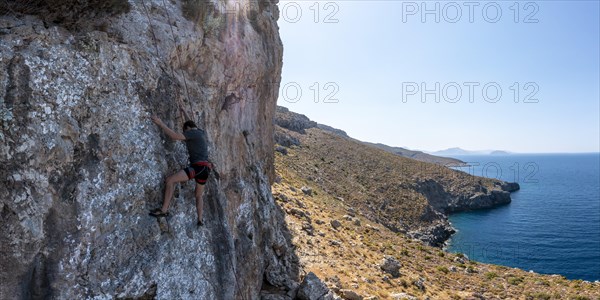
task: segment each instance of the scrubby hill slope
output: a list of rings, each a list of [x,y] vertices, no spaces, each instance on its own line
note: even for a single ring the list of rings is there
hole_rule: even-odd
[[[447,222],[446,213],[464,210],[487,208],[511,202],[509,191],[518,190],[518,184],[473,176],[435,164],[426,163],[402,157],[374,147],[367,146],[355,140],[314,127],[310,120],[303,116],[279,110],[276,115],[276,142],[284,146],[295,146],[298,151],[294,151],[282,158],[282,163],[289,169],[304,176],[329,193],[340,198],[372,220],[382,224],[393,231],[406,233],[434,245],[439,245],[445,241],[453,231]],[[278,121],[277,118],[284,118],[286,122]]]
[[[424,245],[421,241],[440,246],[452,231],[447,222],[446,214],[453,211],[491,207],[510,202],[509,192],[518,189],[518,185],[473,176],[436,165],[404,158],[313,126],[308,118],[285,114],[287,121],[277,123],[288,127],[276,126],[276,133],[276,180],[271,189],[279,204],[287,214],[286,221],[290,229],[303,272],[314,272],[338,295],[346,299],[432,299],[598,299],[600,295],[600,284],[578,281],[570,281],[561,276],[540,275],[517,269],[474,262],[463,256],[444,252],[440,248]]]
[[[287,213],[286,222],[292,233],[294,246],[304,273],[312,272],[319,276],[335,294],[346,299],[469,299],[562,299],[593,300],[600,299],[600,283],[592,283],[579,280],[568,280],[558,275],[541,275],[514,268],[475,262],[461,255],[444,252],[439,248],[426,245],[401,233],[396,233],[379,223],[374,222],[353,205],[322,189],[305,175],[287,167],[285,162],[288,157],[277,152],[276,159],[277,174],[281,179],[271,187],[279,204]],[[300,149],[292,149],[287,156],[293,156]],[[352,298],[353,293],[364,298]]]

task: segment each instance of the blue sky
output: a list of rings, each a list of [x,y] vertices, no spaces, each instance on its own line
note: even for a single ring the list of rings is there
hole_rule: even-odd
[[[452,147],[468,149],[498,149],[519,152],[600,152],[599,35],[599,1],[578,1],[492,2],[333,1],[329,2],[299,1],[282,1],[279,5],[281,12],[279,23],[284,49],[284,65],[278,103],[319,122],[345,130],[350,136],[362,140],[415,149],[434,151]],[[425,9],[434,12],[421,15]]]

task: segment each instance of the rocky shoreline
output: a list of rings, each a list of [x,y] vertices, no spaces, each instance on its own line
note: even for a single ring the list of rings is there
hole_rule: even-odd
[[[450,238],[456,231],[449,221],[448,216],[453,213],[476,210],[491,209],[511,203],[510,193],[520,190],[519,184],[514,182],[499,182],[495,189],[487,190],[483,186],[481,191],[471,195],[461,195],[457,198],[446,194],[446,198],[441,201],[434,198],[444,191],[434,190],[442,186],[429,182],[423,186],[423,193],[434,207],[439,210],[437,214],[440,220],[435,222],[431,226],[408,232],[408,236],[422,241],[432,246],[443,247]]]

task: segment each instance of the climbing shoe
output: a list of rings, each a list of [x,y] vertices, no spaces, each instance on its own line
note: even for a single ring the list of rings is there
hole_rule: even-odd
[[[169,215],[169,213],[167,212],[162,212],[161,208],[156,208],[158,209],[151,210],[149,214],[151,216],[157,217],[157,218],[161,217],[165,217]]]

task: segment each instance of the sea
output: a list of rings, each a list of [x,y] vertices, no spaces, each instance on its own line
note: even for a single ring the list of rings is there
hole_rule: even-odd
[[[578,279],[592,281],[600,280],[600,153],[588,154],[531,154],[463,156],[453,156],[470,164],[472,166],[454,168],[474,175],[495,178],[520,184],[521,189],[511,194],[512,202],[506,205],[490,209],[456,213],[449,216],[450,223],[457,231],[448,242],[446,249],[450,252],[458,252],[466,254],[471,260],[518,268],[539,273],[562,275],[569,279]]]

